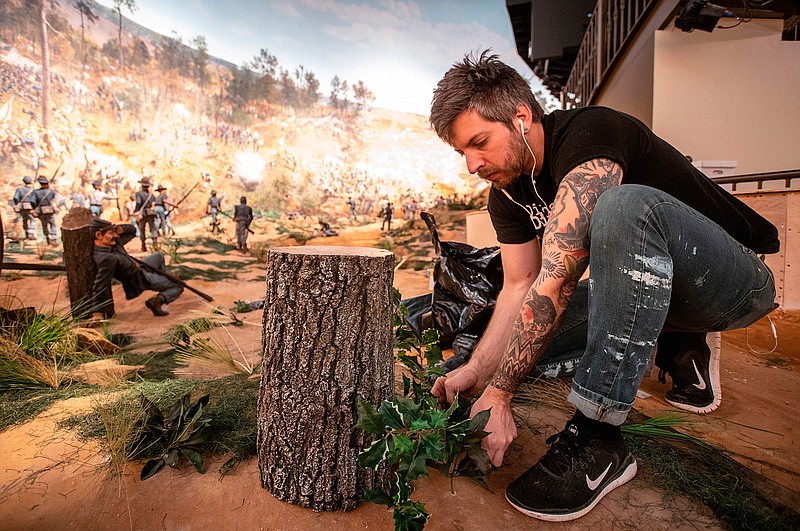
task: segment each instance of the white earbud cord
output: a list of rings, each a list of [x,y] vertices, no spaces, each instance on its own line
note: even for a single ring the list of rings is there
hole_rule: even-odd
[[[536,157],[528,143],[524,133],[525,133],[522,122],[520,119],[520,128],[523,141],[533,158],[533,166],[530,174],[532,186],[535,193],[542,205],[546,207],[547,205],[538,192],[534,177],[537,161]],[[506,189],[500,189],[508,199],[526,211],[533,224],[536,225],[533,207],[519,203],[510,195]]]

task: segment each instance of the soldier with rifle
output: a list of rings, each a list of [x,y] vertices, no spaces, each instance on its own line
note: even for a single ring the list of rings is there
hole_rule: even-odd
[[[170,217],[171,213],[177,209],[188,197],[197,187],[201,183],[197,182],[199,183],[195,183],[183,197],[175,203],[169,202],[168,204],[172,207],[165,212],[164,216],[166,223],[169,227],[173,236],[175,233],[171,224]]]
[[[115,225],[100,218],[93,218],[91,228],[94,235],[94,248],[93,255],[97,268],[92,295],[92,320],[96,321],[113,316],[115,312],[111,288],[112,278],[121,281],[127,300],[137,297],[147,290],[156,291],[157,295],[145,300],[145,306],[157,317],[169,315],[167,305],[178,298],[184,290],[185,284],[165,272],[164,256],[160,253],[155,253],[142,260],[138,260],[128,254],[124,245],[136,237],[136,228],[131,224]]]
[[[169,198],[166,192],[167,188],[160,184],[155,190],[160,193],[155,199],[155,210],[157,215],[158,223],[162,236],[174,235],[175,232],[170,221],[166,207],[171,207],[170,212],[176,208],[177,204],[172,202]]]
[[[136,192],[135,197],[135,214],[138,220],[142,251],[147,251],[146,242],[147,234],[145,229],[149,224],[150,235],[153,245],[157,244],[158,233],[158,229],[155,222],[156,215],[155,204],[155,197],[150,190],[151,182],[148,177],[144,177],[138,182],[141,186],[141,190]]]
[[[240,204],[235,206],[234,214],[233,218],[236,224],[237,248],[242,252],[247,252],[247,238],[248,232],[252,233],[253,231],[249,229],[249,227],[254,218],[252,208],[247,204],[247,200],[245,196],[240,197]]]

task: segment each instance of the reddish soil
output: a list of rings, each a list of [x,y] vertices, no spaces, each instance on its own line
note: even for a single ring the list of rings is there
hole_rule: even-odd
[[[208,472],[202,476],[190,468],[163,471],[145,482],[139,481],[140,464],[130,464],[121,478],[110,473],[98,443],[79,441],[72,432],[56,429],[56,420],[91,408],[91,396],[60,402],[30,422],[0,432],[0,455],[5,456],[0,471],[0,528],[13,530],[68,529],[163,529],[300,530],[338,527],[344,529],[393,529],[392,516],[385,507],[364,503],[351,512],[318,513],[279,501],[261,487],[256,459],[241,464],[230,476],[218,473],[224,457],[207,463]],[[774,492],[796,508],[800,489],[800,464],[797,450],[798,432],[794,401],[800,386],[797,316],[777,314],[778,346],[772,354],[758,354],[773,348],[766,319],[746,331],[723,333],[722,406],[711,415],[693,416],[689,430],[738,454],[740,461],[772,482]],[[490,492],[460,478],[454,481],[451,495],[449,481],[431,469],[431,478],[417,481],[415,498],[424,502],[432,515],[426,530],[463,530],[557,528],[564,526],[534,521],[513,509],[504,499],[504,486],[538,459],[546,449],[544,438],[562,427],[567,414],[558,409],[525,407],[519,411],[533,428],[522,429],[504,464],[489,477]],[[609,494],[591,513],[570,525],[579,529],[617,528],[646,529],[715,529],[723,527],[710,510],[685,496],[658,489],[647,472],[642,470],[633,481]],[[174,324],[193,318],[192,311],[205,309],[199,298],[187,292],[170,307],[171,316],[156,319],[145,310],[141,300],[125,301],[119,287],[115,287],[117,318],[112,331],[133,334],[139,340],[153,340]],[[262,297],[264,268],[251,257],[234,252],[201,255],[206,262],[237,261],[243,265],[236,280],[192,281],[192,285],[215,296],[215,305],[231,309],[235,300],[253,300]],[[12,281],[5,274],[0,283],[0,293],[23,295],[27,305],[66,307],[63,280],[24,275]],[[376,223],[361,228],[343,230],[341,237],[311,240],[308,244],[375,246],[381,239]],[[236,331],[236,341],[246,353],[259,353],[261,333],[261,313],[241,314],[248,325]],[[399,269],[394,284],[406,297],[428,292],[427,272]],[[635,407],[652,415],[669,408],[662,398],[667,387],[652,376],[641,387],[653,397],[638,400]],[[456,239],[457,233],[445,233],[444,239]],[[193,255],[183,257],[190,263]]]

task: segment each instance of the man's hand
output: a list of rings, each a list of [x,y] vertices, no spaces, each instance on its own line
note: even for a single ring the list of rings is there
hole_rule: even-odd
[[[487,452],[491,463],[497,467],[502,465],[505,452],[517,435],[517,431],[510,406],[511,394],[497,389],[489,385],[480,397],[473,405],[471,411],[471,417],[480,412],[491,408],[490,418],[484,430],[490,434],[481,441],[481,445]]]
[[[464,396],[473,396],[480,392],[486,380],[479,378],[478,372],[467,364],[450,372],[445,376],[438,377],[432,388],[431,393],[438,398],[440,406],[445,407],[453,403],[455,399],[455,395],[458,393]]]

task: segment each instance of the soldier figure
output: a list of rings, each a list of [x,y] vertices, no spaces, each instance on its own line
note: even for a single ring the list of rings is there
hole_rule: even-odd
[[[217,198],[217,193],[216,189],[211,191],[211,196],[208,201],[206,207],[206,215],[211,215],[212,219],[212,232],[216,233],[219,229],[218,217],[218,213],[221,209],[221,198]]]
[[[155,222],[156,215],[155,206],[155,197],[150,190],[151,183],[149,177],[144,177],[138,182],[141,186],[141,190],[136,192],[135,197],[135,209],[134,213],[137,217],[142,248],[141,251],[147,251],[146,242],[147,233],[144,228],[149,225],[150,235],[153,244],[157,245],[158,229]]]
[[[17,187],[13,198],[14,210],[22,220],[23,229],[27,240],[35,240],[35,223],[33,197],[34,189],[30,186],[32,183],[32,179],[29,175],[22,178],[24,185]]]
[[[168,230],[171,235],[175,234],[169,218],[169,214],[177,205],[171,201],[169,199],[166,193],[167,188],[160,184],[156,190],[160,193],[155,199],[155,208],[161,233],[164,237],[168,235]],[[166,210],[166,206],[173,207],[169,212]]]
[[[41,223],[44,235],[51,246],[57,246],[56,225],[56,213],[55,194],[54,190],[50,189],[50,182],[46,176],[38,176],[37,181],[41,187],[32,193],[34,211],[34,215],[38,217]]]
[[[111,287],[112,278],[121,281],[127,300],[137,297],[146,290],[155,291],[159,293],[144,302],[155,316],[169,315],[166,305],[178,298],[184,290],[182,286],[158,273],[141,267],[125,250],[124,245],[135,237],[135,228],[131,225],[113,225],[109,222],[96,217],[92,222],[91,228],[94,233],[94,258],[97,268],[93,289],[93,320],[100,320],[114,315],[114,305]],[[154,253],[142,261],[159,271],[165,271],[165,262],[162,253]]]
[[[102,180],[96,180],[92,182],[93,190],[89,194],[89,201],[90,207],[93,217],[99,217],[103,210],[103,202],[114,198],[102,190]]]
[[[251,207],[247,203],[246,197],[242,196],[240,199],[240,204],[235,206],[233,219],[237,222],[236,223],[237,248],[242,252],[248,251],[247,244],[248,229],[253,219],[253,212]]]

